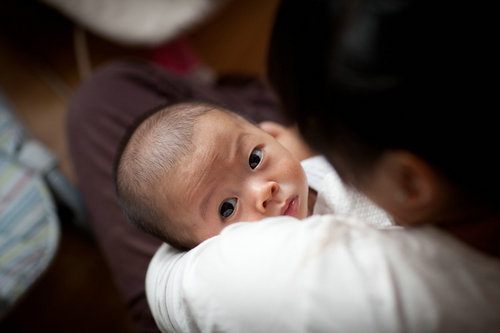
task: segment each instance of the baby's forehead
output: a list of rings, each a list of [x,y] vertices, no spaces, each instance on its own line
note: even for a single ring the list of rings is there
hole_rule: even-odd
[[[235,112],[222,108],[217,108],[211,110],[204,115],[200,116],[199,120],[206,122],[212,122],[217,123],[222,120],[235,123],[242,125],[246,125],[255,126],[252,122]]]
[[[209,112],[199,118],[194,134],[198,131],[212,132],[212,134],[219,134],[227,136],[233,134],[237,134],[242,131],[251,132],[256,135],[265,135],[265,133],[258,125],[251,121],[236,113],[222,109],[217,109]]]
[[[167,176],[171,183],[180,183],[189,193],[191,188],[198,188],[199,181],[202,175],[206,175],[211,177],[205,177],[215,181],[220,170],[227,169],[230,164],[237,158],[238,151],[247,146],[245,142],[252,137],[257,137],[265,133],[256,126],[238,115],[223,111],[217,110],[213,110],[199,118],[199,123],[195,126],[192,141],[192,145],[187,154],[180,158],[173,169],[171,169]]]

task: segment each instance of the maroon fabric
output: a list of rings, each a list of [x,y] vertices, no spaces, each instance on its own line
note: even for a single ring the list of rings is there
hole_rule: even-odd
[[[115,154],[122,138],[131,124],[145,112],[167,102],[175,102],[192,99],[214,102],[241,113],[256,121],[269,120],[282,121],[276,101],[265,85],[254,80],[235,78],[227,78],[215,86],[211,86],[189,81],[184,78],[176,76],[157,66],[140,62],[123,62],[111,63],[98,71],[78,89],[70,104],[67,122],[67,131],[71,158],[75,169],[78,185],[82,192],[89,212],[89,223],[95,235],[96,240],[105,256],[125,302],[139,328],[144,332],[158,332],[148,307],[145,295],[145,274],[150,260],[161,242],[137,229],[130,224],[122,212],[116,199],[112,180],[112,173]]]

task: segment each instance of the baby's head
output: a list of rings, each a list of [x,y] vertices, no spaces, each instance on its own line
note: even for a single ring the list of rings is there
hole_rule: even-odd
[[[118,198],[126,215],[137,227],[180,249],[190,249],[206,239],[218,234],[228,225],[240,221],[257,221],[269,216],[290,215],[301,219],[308,215],[308,187],[304,172],[298,160],[272,136],[253,124],[232,112],[210,104],[195,102],[185,102],[166,107],[150,115],[135,128],[125,144],[117,162],[115,173],[115,181]]]

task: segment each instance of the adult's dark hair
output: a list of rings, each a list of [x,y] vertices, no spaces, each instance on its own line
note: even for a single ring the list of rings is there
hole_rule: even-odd
[[[291,119],[297,122],[304,137],[313,147],[325,153],[334,165],[341,166],[339,173],[356,177],[368,171],[385,151],[400,149],[410,151],[427,161],[472,198],[498,209],[498,176],[499,164],[496,157],[498,138],[495,121],[498,105],[493,90],[493,69],[496,64],[494,48],[497,30],[486,14],[494,9],[485,8],[485,3],[393,0],[367,0],[363,1],[331,0],[297,1],[283,0],[279,10],[270,45],[268,68],[269,79],[281,98],[286,112]]]

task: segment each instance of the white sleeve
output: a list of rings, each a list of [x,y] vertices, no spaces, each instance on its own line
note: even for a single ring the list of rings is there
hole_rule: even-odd
[[[164,245],[156,254],[148,270],[146,287],[148,299],[154,318],[163,332],[390,332],[487,331],[499,324],[500,294],[498,283],[500,276],[500,264],[470,254],[462,248],[448,244],[447,238],[418,231],[379,230],[364,224],[337,221],[332,215],[310,217],[306,223],[287,217],[281,217],[250,223],[239,223],[229,226],[219,235],[204,242],[194,249],[184,254],[170,250]]]
[[[190,324],[177,324],[189,319],[189,316],[184,311],[185,307],[182,301],[182,294],[179,285],[183,278],[178,274],[183,274],[183,269],[186,261],[181,260],[187,252],[182,252],[177,250],[169,245],[164,243],[157,251],[154,256],[149,265],[146,277],[146,294],[149,306],[152,312],[154,318],[159,328],[163,332],[196,332],[195,328],[186,329]]]

